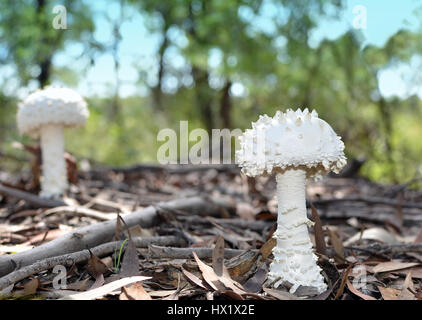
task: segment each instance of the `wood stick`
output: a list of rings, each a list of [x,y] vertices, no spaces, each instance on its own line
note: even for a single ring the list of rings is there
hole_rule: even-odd
[[[339,208],[335,207],[335,208],[320,209],[318,212],[321,218],[326,219],[342,219],[357,218],[363,220],[384,224],[386,220],[390,220],[395,219],[394,213],[390,211],[385,210],[381,212],[378,212],[374,210],[361,210],[364,208],[352,207],[345,207]],[[422,216],[414,214],[411,214],[404,212],[403,216],[403,220],[405,223],[420,224],[422,223]]]
[[[0,194],[6,196],[24,200],[27,202],[40,207],[49,207],[47,208],[62,206],[66,206],[66,203],[62,201],[58,200],[50,199],[45,199],[38,196],[34,194],[13,188],[5,186],[0,183]]]
[[[9,286],[32,275],[52,268],[57,265],[68,265],[69,263],[79,263],[87,261],[90,257],[89,250],[83,250],[74,253],[48,258],[36,262],[32,264],[10,273],[0,279],[0,291]],[[149,245],[154,244],[165,246],[172,245],[184,245],[185,243],[182,238],[173,236],[163,236],[159,237],[150,237],[146,238],[136,237],[132,238],[137,248],[147,248]],[[120,251],[120,247],[124,241],[116,241],[103,244],[93,248],[91,250],[96,256],[101,257],[113,253],[116,249]],[[128,246],[126,242],[125,247]]]
[[[87,248],[98,246],[99,244],[111,241],[115,231],[116,223],[116,219],[102,222],[79,228],[42,245],[30,250],[12,255],[0,256],[0,277],[14,270],[16,265],[18,267],[23,267],[34,263],[35,261],[83,250]],[[144,228],[149,228],[157,224],[159,220],[158,212],[162,210],[169,210],[176,213],[209,215],[214,216],[220,216],[221,212],[224,208],[220,205],[216,204],[211,198],[197,197],[188,198],[173,200],[165,203],[161,203],[156,207],[152,206],[122,216],[126,223],[130,227],[138,225]]]
[[[345,250],[350,252],[354,250],[359,251],[367,252],[373,254],[390,254],[395,255],[404,254],[409,252],[418,253],[422,253],[422,243],[399,244],[389,245],[384,245],[377,243],[372,244],[364,246],[345,246]]]
[[[73,206],[59,206],[61,207],[57,207],[47,210],[42,213],[41,217],[45,217],[49,216],[53,214],[64,213],[70,215],[79,216],[83,216],[88,217],[102,221],[108,221],[116,218],[116,213],[104,213],[99,211],[84,207],[80,206],[79,207]]]
[[[192,252],[195,252],[199,258],[203,259],[207,258],[211,258],[214,250],[213,248],[201,248],[203,247],[187,248],[166,247],[155,245],[150,245],[148,248],[148,258],[161,258],[182,259],[186,259],[193,258]],[[229,259],[241,254],[245,252],[245,250],[233,249],[224,249],[224,257]],[[251,251],[257,251],[256,249]]]
[[[313,204],[324,205],[339,202],[362,202],[370,204],[378,204],[397,207],[408,208],[413,208],[422,209],[422,204],[420,203],[401,201],[380,197],[355,196],[346,196],[348,197],[338,198],[320,199],[312,201]]]
[[[219,218],[215,218],[212,220],[221,225],[229,227],[231,226],[243,229],[249,229],[253,231],[260,232],[262,233],[267,228],[272,226],[275,221],[251,220],[246,220],[238,218],[229,219]],[[178,216],[178,220],[186,222],[197,225],[212,225],[212,223],[207,219],[202,218],[197,216]]]

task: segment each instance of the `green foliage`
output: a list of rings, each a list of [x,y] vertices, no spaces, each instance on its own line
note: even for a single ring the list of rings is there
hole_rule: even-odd
[[[67,130],[66,135],[67,148],[76,155],[94,160],[99,163],[103,163],[111,165],[126,165],[144,161],[148,162],[152,162],[156,161],[156,151],[158,147],[156,141],[156,137],[160,128],[168,126],[165,121],[156,115],[147,105],[147,99],[133,98],[123,99],[122,102],[121,119],[117,120],[111,120],[105,116],[107,108],[110,104],[110,99],[89,99],[90,116],[86,125],[80,128]]]
[[[245,129],[262,114],[266,113],[272,116],[278,109],[305,107],[316,110],[344,139],[348,158],[365,156],[367,160],[360,173],[377,181],[406,181],[421,173],[420,160],[422,153],[422,130],[419,122],[422,117],[422,102],[416,95],[405,99],[381,97],[378,78],[383,69],[409,60],[422,52],[422,33],[400,30],[390,38],[382,48],[370,45],[363,46],[363,35],[354,29],[333,40],[324,40],[317,47],[309,45],[309,36],[323,18],[336,17],[343,9],[343,1],[308,0],[304,1],[286,0],[175,0],[167,1],[145,0],[127,0],[124,4],[131,10],[140,12],[150,32],[160,37],[161,41],[156,51],[157,65],[156,84],[145,81],[152,70],[139,66],[140,83],[149,87],[148,96],[119,99],[119,113],[110,112],[115,104],[111,97],[89,98],[91,115],[85,127],[67,132],[67,148],[76,155],[111,165],[127,165],[143,161],[154,162],[159,145],[156,137],[160,129],[169,127],[178,131],[180,120],[189,120],[189,127],[219,128],[226,126]],[[46,1],[42,11],[37,11],[35,4],[41,1],[6,1],[0,3],[0,36],[7,53],[3,59],[15,67],[22,85],[39,78],[39,67],[69,42],[78,41],[86,46],[84,53],[104,50],[105,46],[92,40],[94,25],[89,4],[85,1],[64,1],[70,15],[68,31],[62,32],[50,28],[52,1]],[[0,134],[4,151],[14,139],[20,139],[14,125],[17,99],[0,94]],[[59,68],[53,64],[47,81],[56,80],[75,86],[82,79],[70,66]],[[175,52],[183,58],[183,67],[176,67],[171,60],[170,52]],[[166,77],[173,77],[177,84],[170,91],[165,84]],[[240,82],[244,88],[244,94],[234,95],[232,88]],[[257,23],[257,18],[265,19],[265,25]],[[217,55],[218,61],[211,62]]]
[[[54,54],[58,51],[64,48],[66,41],[76,41],[89,44],[90,37],[94,29],[94,25],[91,19],[91,10],[82,0],[65,0],[61,1],[41,0],[19,1],[7,0],[0,2],[0,38],[2,43],[2,47],[7,53],[4,63],[12,62],[17,69],[18,77],[22,85],[26,85],[31,79],[38,78],[40,85],[48,84],[49,79],[40,79],[43,67],[48,73],[50,68]],[[52,11],[54,6],[59,4],[65,5],[67,12],[67,29],[57,29],[53,28],[52,23],[55,15]]]

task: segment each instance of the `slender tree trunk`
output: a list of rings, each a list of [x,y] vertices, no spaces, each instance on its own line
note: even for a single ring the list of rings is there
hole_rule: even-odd
[[[40,69],[40,73],[37,78],[39,85],[41,88],[47,85],[49,82],[50,77],[51,73],[51,57],[48,57],[42,61],[39,65]]]
[[[192,72],[195,83],[196,101],[201,113],[201,117],[205,126],[205,128],[210,134],[215,126],[215,122],[214,117],[212,110],[212,98],[213,100],[211,89],[209,86],[208,81],[209,73],[195,66],[192,67]]]
[[[157,76],[158,80],[157,85],[152,88],[152,93],[153,95],[154,105],[158,111],[164,111],[163,101],[162,82],[165,70],[164,61],[164,55],[166,50],[168,46],[169,41],[167,35],[168,26],[163,27],[163,40],[160,46],[158,54],[159,54],[159,68]],[[162,18],[166,19],[165,16]]]
[[[222,91],[222,95],[220,105],[220,114],[222,125],[223,128],[227,128],[230,129],[231,127],[231,114],[232,104],[230,96],[230,89],[232,85],[232,82],[228,80]]]
[[[52,55],[48,55],[43,58],[43,54],[38,54],[41,59],[38,64],[40,71],[39,75],[37,76],[37,80],[39,84],[40,88],[46,86],[49,82],[50,77],[51,73],[51,69]],[[45,22],[41,17],[45,9],[46,4],[45,0],[37,0],[36,5],[36,10],[39,23],[45,27],[43,28],[48,28],[48,27]],[[44,42],[43,35],[40,40]]]
[[[393,129],[392,120],[391,110],[385,99],[381,96],[378,103],[378,108],[384,128],[385,132],[384,143],[386,150],[386,156],[388,160],[389,164],[391,168],[391,172],[394,182],[397,183],[397,179],[396,170],[394,170],[394,161],[392,153],[393,152],[392,139],[392,133]]]
[[[115,87],[111,111],[111,119],[120,122],[121,120],[121,112],[119,91],[120,91],[121,82],[119,78],[120,61],[119,54],[119,48],[122,38],[120,32],[120,28],[124,20],[124,1],[120,0],[120,10],[119,17],[114,21],[113,26],[113,34],[114,38],[112,48],[111,48],[114,64],[115,83]]]

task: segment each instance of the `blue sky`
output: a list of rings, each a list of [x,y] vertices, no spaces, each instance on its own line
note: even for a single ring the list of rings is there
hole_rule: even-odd
[[[351,28],[356,15],[352,10],[358,5],[363,5],[366,9],[367,24],[366,29],[362,30],[365,40],[364,44],[373,44],[381,47],[390,36],[402,28],[416,30],[421,27],[421,23],[414,14],[415,9],[422,6],[422,0],[346,0],[347,5],[339,20],[321,20],[318,28],[312,34],[310,44],[315,45],[324,38],[335,39]],[[160,37],[154,34],[150,34],[146,28],[144,19],[139,13],[127,11],[128,16],[121,28],[122,40],[119,52],[121,63],[119,78],[122,83],[120,94],[126,96],[133,94],[146,94],[146,88],[138,81],[140,76],[138,66],[147,70],[146,77],[139,80],[153,83],[156,70],[155,53],[160,42]],[[421,78],[414,70],[422,67],[422,58],[414,57],[409,64],[404,64],[392,66],[380,73],[380,85],[381,93],[386,96],[398,95],[404,97],[410,94],[417,93],[422,97]],[[97,56],[94,66],[81,76],[78,88],[83,95],[107,95],[113,92],[115,77],[112,58],[109,53]],[[119,15],[119,7],[110,5],[110,1],[103,0],[87,1],[93,6],[97,13],[94,18],[97,26],[95,38],[103,43],[112,42],[110,25],[100,12],[106,11],[108,16],[112,19]],[[81,46],[77,44],[68,45],[65,51],[56,55],[54,63],[60,66],[71,65],[73,70],[82,70],[86,64],[85,59],[75,60],[76,56],[81,53]],[[268,0],[262,12],[263,16],[256,18],[255,27],[271,32],[272,26],[269,18],[275,15],[275,8]],[[174,51],[169,54],[172,60],[181,67],[184,63],[183,58]],[[183,36],[174,31],[171,35],[179,44],[186,40]],[[406,81],[419,77],[419,85],[409,86]],[[210,57],[210,62],[218,63],[218,51],[215,55]],[[240,83],[235,94],[243,93]]]

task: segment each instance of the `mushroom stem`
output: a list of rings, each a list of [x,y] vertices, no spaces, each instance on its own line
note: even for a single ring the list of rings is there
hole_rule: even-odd
[[[64,193],[67,188],[67,180],[66,165],[64,157],[64,140],[63,125],[49,124],[47,125],[43,125],[40,130],[40,135],[42,155],[42,169],[43,175],[41,179],[41,196],[47,198],[60,198]]]
[[[278,208],[278,225],[274,236],[277,240],[277,244],[273,251],[274,259],[270,267],[270,271],[268,275],[269,280],[274,282],[273,286],[278,287],[282,282],[287,281],[292,285],[290,290],[293,294],[300,285],[316,287],[321,294],[327,287],[321,274],[321,269],[316,263],[317,258],[313,251],[307,227],[313,224],[307,217],[306,210],[306,171],[299,169],[293,169],[276,175]]]

